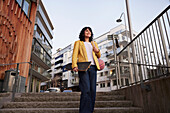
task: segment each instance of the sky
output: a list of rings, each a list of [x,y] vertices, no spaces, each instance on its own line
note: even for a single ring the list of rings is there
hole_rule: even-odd
[[[58,48],[63,48],[74,42],[79,39],[78,37],[80,32],[83,27],[88,26],[92,28],[94,34],[94,38],[98,37],[103,34],[109,31],[113,28],[119,25],[125,23],[124,18],[121,19],[123,20],[121,23],[117,23],[116,21],[124,11],[126,17],[125,19],[127,24],[127,16],[125,0],[42,0],[43,3],[51,21],[54,27],[54,31],[53,29],[54,34],[53,41],[52,39],[53,45],[52,54],[54,54]],[[170,0],[129,0],[130,16],[131,17],[132,29],[139,33],[141,31],[157,16],[169,5],[170,5]]]

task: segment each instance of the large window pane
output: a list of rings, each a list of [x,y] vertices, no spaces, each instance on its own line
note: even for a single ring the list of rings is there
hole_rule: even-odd
[[[24,2],[23,9],[27,16],[29,16],[31,5],[31,1],[29,0],[25,0]]]
[[[20,6],[21,8],[22,2],[23,0],[16,0]]]

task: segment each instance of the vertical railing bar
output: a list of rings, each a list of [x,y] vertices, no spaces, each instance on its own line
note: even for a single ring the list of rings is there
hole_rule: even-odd
[[[167,31],[165,23],[164,16],[162,14],[162,18],[164,29],[166,36],[165,37],[167,38],[167,42],[169,47],[168,47],[170,50],[170,43]],[[168,74],[170,70],[167,68],[167,74]],[[167,64],[169,67],[168,63],[168,59],[167,62]],[[163,27],[162,28],[163,30]]]
[[[149,39],[148,33],[146,28],[146,34],[148,38],[148,42],[147,40],[148,44],[149,50],[148,48],[149,52],[148,54],[150,54],[151,64],[152,65],[151,68],[153,68],[153,61],[151,53],[150,42],[151,39]],[[154,70],[152,73],[153,73],[152,77],[153,76],[155,75]],[[148,28],[149,30],[149,27]]]
[[[166,15],[168,20],[169,26],[170,28],[170,22],[169,17],[167,12],[166,10]]]
[[[150,64],[149,61],[149,55],[147,53],[148,49],[146,41],[145,32],[142,34],[144,35],[144,39],[146,48],[146,52],[148,63],[149,64]],[[152,74],[152,72],[153,71],[149,70],[150,72],[150,77]],[[150,65],[149,68],[150,69]],[[146,62],[146,64],[147,64],[147,63]]]
[[[167,39],[169,47],[170,49],[170,44],[168,36],[166,27],[163,15],[162,18],[164,26],[165,32]]]
[[[147,62],[146,62],[146,58],[145,58],[145,51],[143,46],[143,53],[144,53],[143,57],[144,57],[145,63],[144,64],[147,64]],[[145,39],[143,37],[142,35],[143,33],[141,35],[142,39],[141,40],[142,40],[141,42],[142,42],[142,44],[144,46],[143,40]],[[148,79],[146,78],[147,72],[145,76],[145,79]],[[149,72],[151,74],[151,71],[149,70]],[[146,66],[146,69],[147,69],[147,66]],[[143,40],[142,40],[143,39]],[[146,45],[145,45],[146,46]],[[145,48],[146,48],[146,47]],[[147,71],[147,70],[146,71]]]
[[[137,56],[137,62],[135,63],[139,63],[138,62],[137,50],[136,41],[134,41],[134,48],[136,52],[134,53],[136,53],[135,56]],[[136,75],[135,78],[135,83],[139,82],[137,81],[138,79]],[[136,39],[137,39],[137,38],[136,37]],[[135,65],[135,64],[134,63],[134,65]]]
[[[159,42],[161,54],[163,65],[165,65],[163,57],[162,49],[160,41],[160,39],[157,26],[157,20],[155,23],[157,34],[158,38],[158,42]],[[163,70],[163,75],[164,73],[164,68]]]
[[[154,30],[153,25],[152,23],[152,25],[153,33],[155,46],[156,47],[156,51],[158,60],[158,66],[161,62],[160,61],[159,53],[158,52],[157,43]],[[162,72],[162,67],[161,70]],[[159,75],[159,74],[158,73],[158,75]]]
[[[159,17],[158,20],[158,25],[161,39],[164,53],[166,62],[167,63],[167,67],[169,66],[170,68],[170,62],[169,61],[168,54],[165,41],[164,34],[162,28],[161,21]],[[168,74],[170,70],[170,69],[167,68],[167,72]]]
[[[149,32],[151,40],[150,39],[151,43],[151,44],[153,52],[153,59],[155,62],[154,66],[155,64],[156,66],[156,61],[154,49],[153,43],[152,40],[153,42],[152,38],[153,40],[151,33],[151,29],[150,31],[151,28],[149,26],[148,30],[149,28]],[[155,72],[153,68],[154,74]],[[158,74],[158,70],[156,70],[157,72]],[[155,68],[155,66],[152,67]],[[156,74],[155,75],[156,77]]]
[[[139,39],[139,43],[141,44],[140,49],[141,47],[141,54],[143,63],[144,65],[146,62],[146,60],[144,54],[143,50],[144,52],[143,48],[143,44],[141,40],[142,40],[142,33],[141,36]],[[143,66],[144,76],[145,80],[146,79],[146,75],[147,75],[145,70],[145,66],[143,65],[142,68]],[[144,62],[145,62],[145,63],[144,63]]]
[[[150,54],[151,64],[152,65],[151,68],[153,69],[153,64],[154,66],[153,61],[151,51],[151,45],[150,47],[151,43],[150,45],[151,39],[151,37],[149,38],[148,32],[146,28],[146,34],[148,38],[148,39],[147,43],[148,41],[149,53],[147,54]],[[155,76],[155,72],[154,71],[151,73],[153,73],[152,77]],[[149,27],[148,28],[149,30]]]
[[[14,101],[15,97],[15,93],[17,92],[18,84],[19,75],[18,74],[19,67],[19,63],[17,63],[16,73],[15,78],[15,82],[13,88],[12,97],[12,101]]]
[[[139,61],[140,61],[139,63],[141,64],[141,55],[140,55],[140,50],[139,47],[140,47],[140,45],[139,43],[138,40],[140,38],[140,36],[136,40],[138,46],[138,55],[139,55]],[[143,68],[141,66],[138,66],[139,70],[141,70],[140,68]],[[142,73],[142,70],[141,73],[140,73],[140,71],[139,72],[139,76],[140,74],[143,75],[141,74]],[[141,79],[140,76],[139,77],[140,78],[140,82],[141,82]],[[138,63],[138,62],[137,62]],[[142,63],[143,63],[143,62]]]

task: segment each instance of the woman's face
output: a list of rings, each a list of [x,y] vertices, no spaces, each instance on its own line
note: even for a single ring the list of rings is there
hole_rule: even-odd
[[[91,37],[91,33],[89,29],[88,28],[84,31],[84,35],[86,39],[87,38]]]

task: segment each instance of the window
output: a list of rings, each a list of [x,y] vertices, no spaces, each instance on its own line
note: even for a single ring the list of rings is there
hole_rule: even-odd
[[[121,78],[121,84],[124,85],[123,78]]]
[[[31,5],[31,0],[16,0],[21,8],[22,8],[26,15],[29,17],[30,13]]]
[[[100,85],[100,88],[102,88],[102,82]]]
[[[108,82],[107,85],[107,87],[110,87],[110,82]]]
[[[103,76],[103,72],[101,72],[101,76]]]
[[[23,9],[27,16],[29,16],[30,11],[31,7],[31,1],[29,0],[24,0],[24,2]]]
[[[105,83],[103,83],[103,87],[105,87]]]
[[[105,87],[105,83],[101,83],[100,86],[100,88],[104,88]]]
[[[34,28],[34,30],[37,30],[37,25],[35,25]]]
[[[117,81],[115,80],[113,80],[113,86],[117,85]]]
[[[125,79],[125,83],[128,87],[129,83],[129,80],[127,79]]]
[[[105,71],[104,74],[106,77],[108,75],[108,71]]]
[[[21,8],[22,5],[22,1],[24,0],[16,0],[20,6]]]

